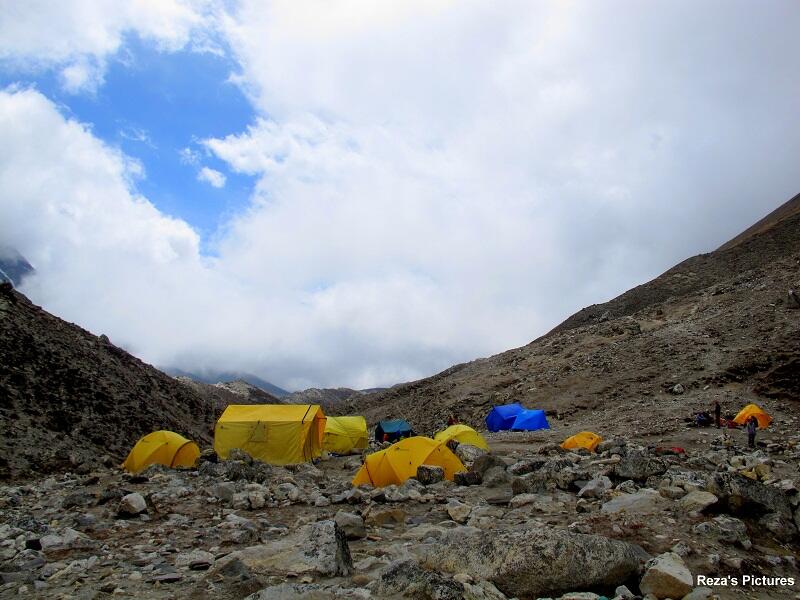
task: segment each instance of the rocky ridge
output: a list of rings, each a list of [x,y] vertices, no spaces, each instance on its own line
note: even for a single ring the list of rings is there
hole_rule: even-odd
[[[371,423],[388,416],[405,418],[419,430],[440,428],[450,412],[472,426],[482,426],[484,417],[492,405],[513,402],[544,409],[564,427],[581,426],[581,422],[611,423],[621,420],[638,436],[656,435],[682,427],[682,418],[719,400],[731,411],[753,400],[771,406],[800,399],[800,306],[786,291],[800,289],[800,209],[800,196],[795,198],[773,219],[715,252],[690,258],[659,277],[608,302],[583,309],[543,336],[524,347],[452,367],[433,377],[404,384],[357,399],[355,409],[365,414]]]

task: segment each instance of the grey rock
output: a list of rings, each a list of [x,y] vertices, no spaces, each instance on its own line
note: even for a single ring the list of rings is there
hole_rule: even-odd
[[[725,515],[719,515],[710,521],[699,523],[693,527],[693,532],[702,535],[706,535],[724,543],[733,544],[737,544],[746,549],[750,548],[752,544],[747,534],[747,529],[745,524],[739,519]]]
[[[447,504],[446,507],[447,512],[451,519],[461,524],[466,523],[472,510],[472,507],[455,499],[450,499]]]
[[[482,484],[487,487],[493,488],[494,487],[499,487],[510,483],[511,479],[506,470],[505,466],[496,466],[488,469],[482,474]]]
[[[348,576],[352,571],[352,561],[345,534],[332,519],[313,523],[305,526],[296,533],[277,540],[233,552],[218,561],[215,570],[222,570],[232,560],[240,560],[252,573],[285,576],[290,573],[301,574],[316,574],[329,577],[338,576]]]
[[[456,455],[465,467],[471,468],[476,460],[487,453],[487,451],[481,448],[466,444],[459,444],[455,451]]]
[[[132,493],[126,495],[121,499],[117,510],[117,514],[122,517],[133,517],[145,512],[147,512],[147,504],[143,496],[138,493]]]
[[[760,526],[774,534],[777,539],[782,542],[788,542],[797,536],[797,529],[792,521],[788,519],[782,514],[774,512],[770,512],[762,516],[757,522]]]
[[[464,600],[464,585],[438,572],[423,569],[414,560],[403,560],[390,563],[382,572],[378,585],[375,590],[379,597],[388,597],[401,591],[404,597],[437,600]]]
[[[687,512],[701,512],[712,506],[718,502],[718,498],[712,493],[699,490],[695,490],[684,496],[679,502],[680,507]]]
[[[487,453],[477,458],[473,464],[471,470],[477,473],[482,477],[488,470],[494,467],[498,467],[505,470],[507,466],[504,460],[497,456],[496,455]]]
[[[362,589],[359,595],[356,590],[334,586],[327,586],[315,583],[283,583],[276,585],[272,585],[246,597],[246,600],[346,600],[362,598],[366,599],[370,597],[367,590]]]
[[[699,587],[695,588],[685,596],[684,596],[682,600],[710,600],[714,593],[712,589],[707,587]]]
[[[522,460],[515,463],[508,467],[509,473],[520,476],[539,470],[544,465],[548,462],[548,458],[544,456],[540,456],[530,459]]]
[[[669,552],[660,555],[647,563],[645,573],[640,583],[640,588],[643,594],[651,594],[659,599],[670,598],[682,598],[692,590],[694,583],[692,574],[679,555]]]
[[[632,480],[625,480],[618,484],[615,488],[618,491],[623,493],[630,494],[635,493],[638,489],[634,481]]]
[[[335,514],[334,520],[338,526],[345,534],[348,540],[365,538],[367,534],[366,528],[364,520],[361,516],[343,511],[340,511]]]
[[[216,498],[221,501],[229,503],[233,501],[234,494],[237,492],[234,484],[230,482],[219,482],[212,487],[211,494]]]
[[[215,558],[213,554],[209,552],[201,550],[194,550],[191,552],[177,555],[175,559],[175,566],[179,568],[188,568],[192,570],[205,570],[213,565]]]
[[[667,469],[666,463],[659,458],[651,456],[646,451],[640,450],[631,450],[615,465],[614,470],[615,475],[621,479],[631,479],[637,481],[643,481],[652,476],[663,474]]]
[[[616,513],[621,512],[642,514],[659,512],[667,506],[668,500],[662,498],[658,492],[649,488],[643,488],[632,494],[622,494],[603,504],[600,510],[605,513]]]
[[[461,527],[445,533],[436,544],[422,544],[417,550],[422,566],[450,573],[469,573],[473,578],[491,581],[500,591],[509,596],[532,597],[555,595],[577,589],[619,585],[638,572],[641,563],[649,557],[641,548],[635,545],[595,535],[585,535],[563,530],[536,528],[497,532],[489,537],[484,531],[470,527]]]
[[[443,467],[432,465],[426,465],[422,464],[417,469],[416,478],[421,484],[428,485],[434,484],[444,480],[445,475]]]
[[[621,585],[616,588],[615,593],[615,598],[620,598],[624,600],[634,600],[635,596],[625,585]]]
[[[466,486],[479,485],[483,482],[480,474],[473,471],[455,473],[454,478],[454,483],[461,486]]]
[[[562,457],[548,459],[535,470],[520,477],[515,477],[512,481],[512,490],[514,494],[531,493],[536,493],[557,489],[568,490],[579,476],[573,467],[572,461]]]
[[[735,473],[715,473],[708,481],[707,490],[717,496],[733,513],[746,512],[754,507],[764,511],[776,512],[789,521],[792,517],[792,507],[786,494],[778,487],[770,486]]]
[[[612,487],[612,482],[607,476],[602,476],[591,480],[582,487],[578,493],[578,497],[597,498],[603,497]]]

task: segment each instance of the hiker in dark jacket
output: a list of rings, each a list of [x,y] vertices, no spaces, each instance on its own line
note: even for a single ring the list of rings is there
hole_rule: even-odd
[[[748,437],[748,446],[751,448],[755,448],[755,441],[756,431],[758,426],[758,422],[755,416],[751,416],[746,425],[746,429]]]
[[[721,427],[721,407],[718,400],[717,402],[715,399],[714,407],[714,411],[716,427],[719,428]]]

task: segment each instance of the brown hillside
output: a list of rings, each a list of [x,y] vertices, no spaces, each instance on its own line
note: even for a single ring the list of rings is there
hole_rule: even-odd
[[[800,311],[790,309],[786,302],[787,289],[800,285],[800,211],[778,209],[782,217],[717,251],[689,258],[652,281],[635,288],[606,303],[584,308],[546,335],[521,348],[453,367],[433,377],[405,384],[357,400],[351,409],[364,411],[371,423],[383,417],[405,416],[419,431],[429,432],[442,425],[450,411],[466,422],[478,425],[492,405],[516,401],[530,407],[545,408],[562,419],[590,427],[593,421],[614,424],[616,430],[656,431],[719,398],[728,407],[740,406],[745,399],[798,400],[800,396]],[[668,390],[680,382],[685,390],[678,404]],[[789,209],[797,202],[797,197],[788,203]]]
[[[212,393],[203,393],[168,376],[112,344],[104,337],[98,337],[41,309],[17,292],[9,291],[0,294],[0,479],[76,467],[82,463],[89,465],[107,454],[114,461],[121,460],[141,435],[157,429],[171,429],[201,442],[209,442],[216,417],[229,399]]]

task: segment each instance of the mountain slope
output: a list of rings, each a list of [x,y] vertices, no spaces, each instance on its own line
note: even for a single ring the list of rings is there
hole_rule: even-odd
[[[110,343],[105,336],[98,337],[35,306],[24,296],[14,291],[0,292],[0,430],[0,479],[59,469],[98,460],[103,454],[121,460],[140,436],[156,429],[171,429],[205,443],[210,442],[213,425],[218,415],[220,398],[213,399],[175,380]]]
[[[679,407],[681,417],[720,398],[738,406],[744,398],[796,400],[800,395],[800,311],[790,309],[785,301],[787,290],[800,284],[800,212],[791,209],[796,197],[772,220],[762,222],[757,229],[714,252],[689,258],[650,282],[637,287],[608,302],[582,309],[544,336],[523,347],[454,367],[430,378],[401,385],[357,400],[354,409],[364,412],[371,423],[385,416],[406,417],[419,431],[430,431],[442,425],[451,411],[462,420],[479,426],[491,405],[516,401],[530,407],[544,408],[563,419],[583,418],[590,424],[593,417],[659,430],[658,421],[675,419],[658,411],[671,404],[669,390],[679,382],[686,392]],[[641,424],[638,412],[647,404],[650,424]]]
[[[0,281],[8,280],[15,286],[19,286],[24,277],[34,272],[33,266],[16,250],[7,246],[0,245]]]
[[[243,382],[252,386],[260,389],[274,397],[279,398],[289,395],[290,392],[271,383],[255,375],[249,373],[237,372],[230,372],[209,370],[196,372],[185,371],[177,368],[162,368],[164,372],[175,377],[184,377],[202,383],[214,385],[218,383],[222,383]]]

